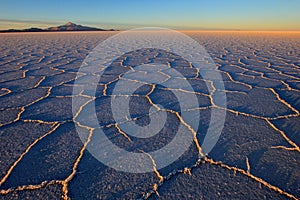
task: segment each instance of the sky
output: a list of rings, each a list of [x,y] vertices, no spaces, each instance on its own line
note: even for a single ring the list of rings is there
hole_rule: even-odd
[[[127,29],[141,27],[161,27],[177,29],[188,29],[195,30],[199,29],[220,30],[300,30],[300,0],[104,0],[49,0],[0,0],[0,29],[19,29],[33,27],[44,28],[64,24],[69,21],[79,24],[102,28]]]

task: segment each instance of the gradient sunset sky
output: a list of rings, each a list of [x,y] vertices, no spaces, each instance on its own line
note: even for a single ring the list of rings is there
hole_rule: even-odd
[[[151,26],[164,27],[178,29],[229,29],[252,30],[300,30],[300,0],[253,0],[249,1],[237,0],[159,0],[95,0],[88,1],[80,0],[53,0],[49,1],[39,0],[10,0],[8,1],[0,0],[0,29],[9,29],[13,28],[17,29],[33,27],[45,28],[51,26],[56,26],[70,21],[75,23],[97,27],[107,28],[126,29],[138,27]]]

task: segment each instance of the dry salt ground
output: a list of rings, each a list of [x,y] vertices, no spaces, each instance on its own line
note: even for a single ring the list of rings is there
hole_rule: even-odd
[[[177,126],[181,123],[177,104],[171,89],[150,85],[141,86],[130,98],[131,114],[136,124],[143,126],[149,123],[151,102],[163,105],[171,112],[167,113],[168,121],[158,135],[145,139],[136,138],[126,135],[114,121],[109,110],[113,87],[119,81],[118,70],[112,70],[99,82],[95,96],[79,84],[74,86],[75,78],[84,80],[86,74],[76,75],[84,59],[96,45],[117,32],[0,34],[0,191],[0,199],[177,199],[300,199],[300,113],[300,33],[262,32],[201,32],[191,31],[185,33],[201,44],[213,59],[223,79],[227,101],[226,106],[216,104],[211,93],[215,87],[210,80],[206,80],[190,65],[174,55],[165,55],[160,51],[145,49],[121,57],[112,64],[118,69],[122,67],[134,67],[138,63],[164,62],[181,71],[192,86],[200,106],[189,111],[200,111],[199,128],[194,142],[179,159],[167,167],[147,173],[129,173],[118,171],[103,164],[93,157],[87,150],[98,130],[91,127],[88,119],[82,123],[81,132],[85,134],[80,139],[75,128],[72,111],[72,97],[76,96],[82,108],[94,105],[99,122],[107,137],[115,144],[129,151],[139,150],[146,152],[161,148],[172,140]],[[226,112],[225,124],[221,135],[216,145],[206,157],[198,160],[199,150],[196,142],[201,146],[212,110],[221,110]],[[167,81],[169,77],[166,71],[159,71],[160,76]],[[75,115],[80,116],[85,110],[80,108]],[[77,93],[73,93],[73,87],[77,87]],[[180,92],[191,92],[181,88]]]

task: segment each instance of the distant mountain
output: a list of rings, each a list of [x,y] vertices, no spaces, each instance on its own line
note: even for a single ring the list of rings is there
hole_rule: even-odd
[[[55,27],[51,27],[44,30],[51,31],[106,31],[103,29],[96,28],[84,26],[75,24],[71,22],[69,22],[64,25],[59,26]]]
[[[66,24],[55,27],[52,27],[44,29],[37,28],[33,28],[18,30],[14,29],[4,30],[0,30],[0,33],[15,32],[52,32],[61,31],[65,32],[70,31],[114,31],[114,29],[106,30],[107,29],[102,29],[98,28],[90,27],[79,25],[76,24],[71,22],[67,22]]]
[[[15,30],[17,29],[2,30],[0,30],[0,33],[4,33],[15,32],[42,32],[45,30],[38,28],[29,28],[30,29]]]

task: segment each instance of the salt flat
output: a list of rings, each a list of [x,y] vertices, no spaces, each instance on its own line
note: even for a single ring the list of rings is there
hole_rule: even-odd
[[[135,138],[128,138],[114,121],[110,111],[110,101],[113,96],[112,90],[119,79],[117,70],[108,71],[98,84],[95,96],[79,84],[73,85],[76,78],[85,81],[85,73],[77,78],[77,72],[86,56],[99,43],[117,32],[0,34],[0,153],[0,199],[184,199],[300,199],[300,117],[300,33],[292,32],[208,32],[186,31],[185,33],[203,45],[216,64],[222,76],[227,100],[226,105],[219,105],[210,94],[214,87],[209,81],[202,78],[197,71],[174,55],[167,56],[159,51],[145,49],[131,53],[120,58],[113,63],[116,67],[133,67],[139,63],[164,62],[177,69],[183,74],[192,86],[199,103],[199,108],[192,108],[190,112],[199,111],[201,118],[196,140],[201,145],[207,129],[212,110],[221,110],[227,112],[223,131],[215,147],[205,158],[199,159],[197,145],[193,144],[178,160],[166,167],[151,173],[136,174],[117,171],[104,165],[92,156],[86,148],[91,145],[99,130],[90,128],[90,118],[86,119],[82,125],[83,136],[79,138],[75,128],[72,112],[72,96],[80,97],[79,103],[83,107],[88,107],[95,103],[98,120],[106,135],[112,142],[129,151],[142,150],[146,152],[161,148],[172,140],[177,127],[181,122],[177,115],[180,108],[171,92],[178,88],[153,87],[148,85],[139,88],[130,99],[131,114],[136,124],[144,126],[149,123],[151,102],[164,105],[169,110],[168,117],[169,121],[159,134],[147,139]],[[85,110],[78,109],[77,116],[83,115]],[[192,92],[181,88],[180,92]],[[74,95],[73,86],[78,88]],[[167,70],[165,76],[168,82]]]

